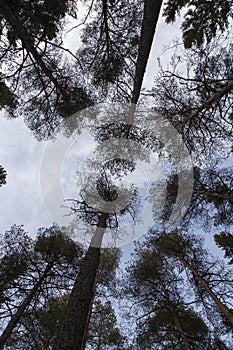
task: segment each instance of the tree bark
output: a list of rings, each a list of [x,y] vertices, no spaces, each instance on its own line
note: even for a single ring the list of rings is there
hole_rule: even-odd
[[[0,0],[0,10],[2,13],[7,22],[11,25],[14,31],[17,35],[20,40],[27,51],[33,58],[38,65],[44,73],[54,85],[59,92],[65,97],[65,93],[59,84],[57,80],[53,75],[51,71],[44,62],[40,55],[38,53],[25,29],[21,23],[18,20],[12,11],[6,0]]]
[[[0,349],[3,349],[3,347],[8,339],[11,335],[14,328],[15,328],[23,314],[25,310],[30,303],[34,296],[37,292],[46,278],[53,265],[53,263],[49,263],[45,269],[44,272],[35,285],[27,297],[26,297],[22,303],[19,307],[17,311],[12,317],[2,334],[0,338]]]
[[[212,299],[224,315],[231,325],[233,328],[233,315],[226,305],[222,303],[220,299],[217,296],[211,289],[208,284],[206,280],[201,277],[197,270],[193,267],[191,265],[186,259],[181,256],[178,256],[178,257],[185,267],[187,267],[199,281],[207,293]]]
[[[100,257],[100,250],[102,239],[106,226],[106,224],[109,214],[103,212],[99,219],[96,232],[92,240],[91,244],[81,265],[79,273],[77,277],[69,299],[65,316],[63,320],[60,333],[56,343],[56,350],[85,350],[86,339],[91,312],[95,289],[97,269],[98,269]]]

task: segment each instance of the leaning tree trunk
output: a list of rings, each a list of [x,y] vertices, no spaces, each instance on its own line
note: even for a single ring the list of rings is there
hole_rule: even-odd
[[[146,68],[151,48],[156,27],[159,16],[160,11],[162,4],[162,0],[145,0],[144,7],[144,11],[140,38],[138,54],[136,65],[136,70],[135,74],[133,91],[132,95],[131,104],[137,104],[139,97]]]
[[[133,123],[133,119],[136,106],[139,98],[144,76],[153,40],[154,35],[160,12],[162,4],[162,0],[145,0],[144,5],[144,10],[141,29],[139,46],[134,79],[133,90],[131,100],[131,107],[129,115],[129,124],[126,125],[125,137],[128,138]]]
[[[12,332],[17,325],[23,315],[25,310],[29,305],[31,301],[40,288],[42,284],[47,277],[53,265],[53,263],[49,263],[45,269],[43,273],[31,291],[18,308],[16,312],[12,317],[2,334],[0,338],[0,349],[3,349],[4,346],[7,341],[10,337],[12,333]]]
[[[99,241],[89,248],[82,264],[70,297],[65,317],[62,323],[61,331],[57,340],[56,349],[59,350],[85,350],[86,337],[91,311],[95,286],[96,275],[99,263],[100,254]],[[131,102],[134,107],[137,104],[148,59],[158,18],[162,3],[162,0],[145,0],[144,11],[141,33],[137,60],[133,91]],[[107,214],[102,214],[99,224],[99,228],[106,228]],[[130,124],[126,126],[126,136],[127,138],[131,128]],[[96,235],[92,238],[101,241],[101,234],[98,234],[99,238]],[[132,115],[133,109],[130,114]]]
[[[69,299],[66,312],[62,324],[56,344],[56,350],[81,350],[85,349],[86,339],[95,289],[97,269],[98,269],[100,257],[100,249],[103,236],[106,228],[106,224],[109,214],[107,213],[101,213],[95,234],[93,237],[91,244],[81,265],[79,273],[77,277]]]
[[[214,102],[218,101],[224,96],[230,92],[233,88],[233,80],[230,81],[218,91],[214,94],[207,100],[204,102],[197,108],[187,116],[188,117],[183,120],[184,121],[178,122],[176,126],[179,127],[184,125],[192,119],[196,117],[200,112],[206,109]]]
[[[219,193],[215,191],[209,191],[204,189],[202,190],[193,189],[193,193],[195,193],[199,195],[203,195],[202,194],[206,197],[212,197],[219,198],[223,200],[227,200],[231,202],[233,202],[233,196],[229,194],[221,193]]]
[[[224,315],[231,325],[233,328],[233,315],[232,313],[225,304],[223,304],[216,294],[213,292],[206,280],[202,278],[198,272],[186,259],[181,256],[178,256],[178,257],[185,267],[187,267],[193,274],[198,280],[201,284],[207,293],[212,299],[220,310]]]

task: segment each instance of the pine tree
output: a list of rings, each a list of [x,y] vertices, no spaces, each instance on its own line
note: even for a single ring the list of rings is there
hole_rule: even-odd
[[[111,305],[111,301],[104,303],[99,300],[95,300],[93,307],[91,318],[89,324],[89,328],[87,338],[87,342],[86,349],[95,350],[103,350],[107,349],[116,350],[122,348],[124,343],[123,338],[117,325],[117,321],[115,313]]]
[[[1,31],[2,43],[0,48],[1,60],[0,71],[1,83],[1,105],[6,107],[10,117],[23,116],[27,125],[34,133],[38,140],[46,139],[53,136],[59,124],[66,118],[75,112],[93,104],[93,99],[82,82],[81,75],[81,68],[74,65],[78,62],[78,58],[62,45],[62,31],[66,14],[76,17],[77,7],[75,1],[59,1],[58,5],[56,1],[33,1],[29,3],[23,0],[19,2],[8,0],[0,0],[0,21],[5,30]],[[70,54],[74,61],[64,63],[65,58],[64,54]],[[12,60],[12,56],[16,57],[16,60]]]
[[[20,326],[15,329],[7,342],[7,348],[13,348],[29,350],[35,349],[47,349],[54,348],[56,338],[60,330],[61,322],[65,314],[70,293],[70,287],[68,286],[63,288],[57,292],[55,285],[54,292],[42,303],[40,302],[33,304],[33,306],[25,310],[20,320]],[[94,339],[97,335],[96,329],[97,323],[101,329],[98,333],[101,345],[101,349],[121,344],[123,340],[117,327],[116,318],[115,314],[110,302],[102,302],[101,300],[108,298],[108,294],[115,289],[116,277],[116,272],[119,262],[119,249],[103,249],[97,274],[96,289],[93,310],[94,315],[89,323],[87,339],[90,339],[90,344],[94,343]],[[49,255],[50,249],[49,245],[45,246],[46,254]],[[109,330],[114,324],[115,330]],[[40,244],[44,245],[44,239]],[[100,318],[98,318],[98,313],[100,313]],[[80,265],[79,261],[75,264]]]
[[[219,37],[212,42],[198,48],[183,50],[178,46],[168,66],[165,69],[160,63],[160,71],[156,78],[154,86],[151,91],[152,95],[151,102],[158,111],[168,119],[181,135],[196,164],[201,165],[205,161],[204,154],[211,162],[211,167],[214,166],[215,157],[224,157],[231,152],[229,144],[232,142],[232,123],[229,110],[232,103],[232,97],[233,79],[232,81],[233,64],[231,52],[232,50],[232,45],[226,36],[224,40]],[[228,142],[223,144],[223,140]]]
[[[184,235],[184,234],[176,232],[172,234],[163,233],[159,234],[153,238],[154,242],[160,254],[167,256],[174,257],[176,262],[177,263],[181,264],[188,273],[192,276],[193,282],[193,287],[198,296],[204,303],[208,304],[208,299],[213,303],[213,307],[217,308],[225,320],[233,327],[233,315],[230,306],[230,298],[229,290],[231,290],[232,286],[230,282],[231,278],[231,272],[225,267],[223,268],[216,258],[214,261],[209,260],[208,253],[204,248],[202,242],[196,236],[188,234]]]
[[[79,246],[72,241],[65,233],[55,226],[48,229],[42,228],[38,231],[38,238],[34,241],[30,238],[21,226],[13,225],[10,230],[6,232],[2,240],[2,246],[1,267],[0,271],[1,275],[0,296],[1,294],[1,311],[3,332],[0,338],[0,349],[6,344],[11,337],[13,331],[17,328],[20,336],[20,329],[21,321],[25,313],[32,309],[38,304],[42,304],[55,293],[59,293],[63,290],[69,290],[72,279],[77,272],[78,268],[77,264],[80,258],[82,251]]]
[[[182,24],[183,38],[184,44],[186,48],[190,48],[193,45],[199,46],[203,44],[204,40],[208,42],[212,40],[216,35],[218,31],[224,32],[229,25],[230,19],[232,16],[232,0],[219,0],[214,3],[211,3],[207,1],[199,0],[195,1],[187,0],[180,0],[175,2],[171,0],[168,0],[165,5],[164,14],[166,18],[167,23],[174,22],[176,18],[176,15],[179,15],[181,10],[185,9],[186,11]]]
[[[138,314],[137,341],[139,349],[147,349],[152,348],[167,349],[207,349],[210,342],[210,332],[199,314],[193,308],[189,306],[190,302],[186,301],[185,295],[185,291],[182,287],[185,283],[182,273],[176,265],[170,263],[169,259],[160,256],[156,249],[146,248],[146,244],[143,246],[139,246],[134,255],[130,265],[127,268],[127,274],[123,281],[122,294],[130,297],[134,305],[131,314]]]
[[[85,262],[81,267],[79,277],[78,275],[69,300],[67,312],[63,322],[62,333],[61,331],[62,337],[58,338],[57,348],[60,350],[65,349],[84,349],[88,322],[90,315],[94,289],[96,273],[99,263],[101,240],[106,228],[109,217],[106,213],[100,213],[97,223],[97,230],[92,239],[92,243],[86,255]],[[153,0],[146,0],[144,6],[143,20],[140,38],[138,55],[136,65],[136,72],[132,96],[132,103],[136,104],[138,100],[148,58],[152,43],[153,36],[155,31],[160,9],[162,2],[154,4]],[[106,183],[100,179],[102,196],[105,200],[111,201],[109,195],[114,195],[114,190],[112,194],[111,188],[106,187]],[[148,18],[150,26],[147,27],[146,22]],[[148,34],[150,39],[149,41],[145,41]],[[126,128],[127,135],[130,130]]]

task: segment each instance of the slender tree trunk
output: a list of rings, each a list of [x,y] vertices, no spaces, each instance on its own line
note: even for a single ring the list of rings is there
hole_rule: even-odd
[[[66,314],[62,326],[60,336],[57,341],[56,350],[84,350],[85,348],[87,330],[90,317],[95,285],[96,274],[99,263],[101,242],[103,234],[99,232],[98,234],[94,236],[92,244],[88,251],[82,264],[69,300]],[[151,47],[156,26],[160,10],[162,4],[162,0],[145,0],[143,20],[139,47],[139,51],[136,65],[136,69],[133,92],[131,101],[133,105],[137,103],[139,97],[143,79]],[[107,213],[101,215],[98,227],[106,228]],[[126,138],[130,131],[131,125],[127,125],[126,130]],[[129,115],[133,116],[134,111],[133,109]]]
[[[217,101],[223,96],[229,92],[233,89],[233,80],[231,80],[227,85],[223,86],[221,90],[220,90],[214,94],[207,100],[203,103],[191,113],[182,121],[176,125],[178,127],[184,125],[190,120],[197,116],[201,111],[208,108],[213,102]]]
[[[32,56],[35,61],[39,66],[44,73],[54,85],[59,92],[63,95],[65,96],[65,93],[59,84],[57,80],[53,75],[51,71],[44,62],[40,55],[38,53],[26,31],[23,26],[18,20],[12,11],[6,0],[0,0],[0,10],[7,21],[12,27],[14,31],[17,35],[26,49],[28,53]]]
[[[2,334],[0,338],[0,349],[3,349],[3,347],[8,339],[11,335],[14,328],[15,328],[23,314],[25,310],[39,289],[46,278],[53,265],[53,263],[49,263],[44,271],[44,272],[35,285],[29,294],[24,300],[20,306],[19,306],[17,311],[12,317]]]
[[[81,350],[85,349],[86,339],[95,289],[97,269],[98,269],[100,257],[100,249],[103,235],[106,228],[106,224],[109,214],[104,213],[100,216],[96,232],[90,246],[82,263],[68,302],[66,313],[64,318],[59,336],[57,340],[56,349],[59,350]]]
[[[110,56],[110,37],[108,23],[108,7],[107,0],[102,0],[103,13],[104,23],[104,30],[106,38],[107,49],[108,59]]]
[[[224,315],[231,325],[233,328],[233,315],[226,305],[222,303],[220,299],[217,296],[211,289],[208,284],[207,281],[202,278],[196,269],[191,266],[188,261],[181,256],[178,256],[179,260],[180,259],[184,266],[188,268],[199,281],[207,293],[212,299]]]
[[[146,68],[147,63],[149,56],[152,44],[157,22],[159,17],[160,10],[162,5],[162,0],[145,0],[144,5],[144,10],[141,31],[138,54],[136,65],[136,70],[135,74],[133,91],[132,95],[131,104],[137,104],[139,97]]]
[[[125,138],[128,138],[133,123],[133,119],[136,105],[139,98],[144,76],[151,48],[156,27],[159,16],[160,11],[162,4],[162,0],[144,0],[144,10],[139,44],[137,61],[136,62],[136,67],[134,81],[133,90],[131,100],[131,108],[129,112],[129,120],[126,126]]]
[[[218,192],[203,190],[197,190],[193,189],[193,193],[200,194],[204,194],[206,196],[215,197],[220,198],[224,200],[228,200],[232,202],[233,202],[233,197],[231,195],[218,193]]]

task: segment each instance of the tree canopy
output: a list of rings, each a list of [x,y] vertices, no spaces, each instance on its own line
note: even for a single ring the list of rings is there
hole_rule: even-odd
[[[232,173],[232,100],[233,78],[232,44],[229,38],[233,0],[219,0],[214,2],[203,0],[156,1],[152,0],[112,0],[54,1],[0,0],[0,107],[8,118],[22,117],[38,141],[55,138],[59,131],[68,137],[88,126],[96,144],[95,157],[86,161],[88,170],[80,180],[77,197],[66,200],[73,220],[71,227],[60,227],[55,222],[51,227],[38,229],[36,238],[32,238],[22,226],[15,224],[0,237],[0,278],[1,349],[79,350],[90,349],[182,349],[229,350],[232,346],[233,312],[233,279],[231,267],[233,262],[232,219],[233,200]],[[160,13],[168,24],[181,15],[183,43],[173,43],[174,54],[168,64],[159,59],[159,69],[152,88],[143,95],[141,90],[153,42]],[[124,235],[124,223],[129,221],[135,229],[139,212],[144,210],[144,201],[152,201],[153,223],[145,237],[138,243],[126,269],[119,270],[121,252],[113,244]],[[151,165],[150,152],[155,153],[163,168],[163,177],[157,181],[158,168],[153,168],[154,174],[152,185],[147,194],[140,178],[128,187],[118,185],[125,176],[131,176],[139,164]],[[71,52],[64,44],[68,21],[71,17],[79,39]],[[90,237],[90,246],[83,247],[68,233],[74,228],[78,236],[84,226]],[[184,187],[187,174],[188,162],[179,147],[179,141],[183,144],[193,163],[192,178],[188,186]],[[167,228],[175,207],[177,216],[184,218],[168,232]],[[224,253],[223,257],[211,255],[210,237]],[[0,186],[6,184],[7,171],[0,165]],[[107,232],[111,235],[111,246],[105,249],[101,246]],[[93,106],[104,101],[111,103],[112,109]],[[180,191],[185,195],[190,191],[190,203],[188,207]],[[124,327],[127,322],[133,324],[134,332]],[[165,189],[166,194],[162,201],[160,188]],[[138,113],[140,125],[133,125]],[[152,117],[158,127],[155,133]],[[122,310],[117,307],[121,302],[125,305]],[[112,102],[130,103],[120,106]],[[166,133],[168,124],[172,133]],[[79,14],[84,11],[84,20]],[[157,218],[162,205],[161,215]]]

